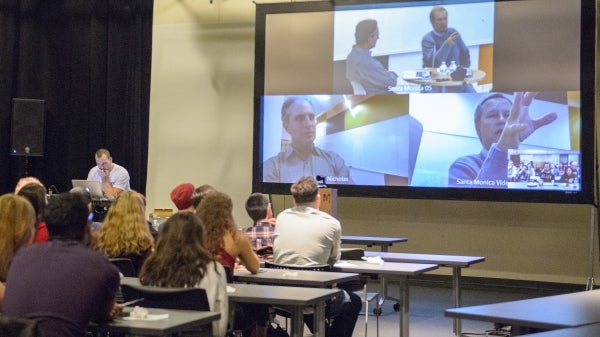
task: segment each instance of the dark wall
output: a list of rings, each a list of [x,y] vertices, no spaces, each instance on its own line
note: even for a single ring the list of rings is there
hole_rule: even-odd
[[[109,148],[115,162],[126,167],[130,174],[132,188],[144,193],[146,189],[148,133],[153,5],[153,0],[66,0],[58,1],[36,0],[0,0],[0,101],[0,189],[0,193],[12,191],[17,180],[24,175],[36,176],[48,187],[54,185],[59,192],[70,189],[71,178],[85,178],[90,168],[95,165],[94,152],[101,147]],[[45,131],[43,157],[10,156],[12,98],[31,98],[45,100]]]

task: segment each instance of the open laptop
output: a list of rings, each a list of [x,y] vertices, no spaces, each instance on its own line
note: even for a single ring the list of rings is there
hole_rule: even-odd
[[[90,197],[93,199],[104,199],[104,197],[102,189],[100,184],[98,181],[84,180],[73,179],[72,182],[73,187],[81,187],[90,193]]]

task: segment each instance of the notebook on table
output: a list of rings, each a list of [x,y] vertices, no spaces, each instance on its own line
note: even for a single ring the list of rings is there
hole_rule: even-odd
[[[73,187],[80,187],[87,191],[92,199],[104,199],[104,197],[100,183],[98,181],[73,179],[72,182]]]

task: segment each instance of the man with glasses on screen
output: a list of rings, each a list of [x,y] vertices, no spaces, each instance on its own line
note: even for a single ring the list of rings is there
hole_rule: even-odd
[[[316,147],[313,143],[316,136],[316,121],[314,108],[309,100],[304,97],[290,97],[285,100],[282,106],[281,115],[283,127],[291,137],[291,143],[281,152],[265,161],[263,165],[263,182],[292,183],[302,176],[325,176],[327,182],[333,184],[353,184],[348,168],[343,160],[337,153]]]
[[[505,96],[499,93],[494,93],[486,96],[476,107],[474,118],[476,131],[483,147],[480,153],[459,158],[449,168],[449,187],[506,188],[508,173],[508,149],[518,149],[520,144],[536,130],[557,120],[557,113],[549,113],[537,119],[532,119],[529,114],[529,107],[537,93],[533,92],[517,92],[514,96],[514,104]]]

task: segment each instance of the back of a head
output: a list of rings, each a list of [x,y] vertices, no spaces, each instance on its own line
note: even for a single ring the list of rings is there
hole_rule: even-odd
[[[44,187],[39,184],[34,182],[35,183],[29,183],[25,185],[21,188],[17,194],[26,198],[30,202],[34,209],[39,222],[43,219],[43,215],[45,207],[47,202],[46,195],[46,191]]]
[[[236,229],[235,223],[233,221],[232,209],[233,207],[232,199],[226,194],[219,191],[215,191],[205,196],[196,210],[196,214],[199,218],[205,230],[205,242],[208,250],[214,253],[217,249],[222,248],[224,234],[230,232]]]
[[[205,219],[221,218],[225,216],[231,216],[233,208],[233,203],[231,197],[224,193],[219,191],[214,191],[214,192],[207,194],[202,200],[198,207],[196,212],[200,218],[203,223],[206,221]]]
[[[317,182],[314,178],[310,177],[302,177],[297,182],[292,185],[290,190],[293,197],[297,205],[313,203],[317,197],[319,188]]]
[[[156,250],[163,253],[167,253],[171,254],[185,246],[185,247],[200,248],[204,249],[203,242],[203,229],[199,218],[193,212],[178,212],[169,217],[160,227],[160,234],[157,238],[156,245]]]
[[[192,204],[195,210],[196,209],[197,209],[199,204],[206,195],[215,191],[217,190],[212,186],[207,184],[205,184],[195,188],[195,189],[192,195]]]
[[[250,217],[254,222],[258,221],[267,217],[267,211],[269,204],[269,200],[268,196],[261,193],[253,193],[247,199],[245,207],[247,212]]]
[[[170,197],[172,201],[179,211],[189,209],[193,205],[192,198],[195,188],[193,184],[189,183],[183,183],[176,186],[170,193]]]
[[[22,187],[30,183],[35,183],[41,186],[45,189],[45,187],[41,181],[38,178],[30,176],[28,177],[20,178],[16,185],[14,193],[17,194]]]
[[[356,25],[355,36],[355,43],[360,44],[366,42],[371,34],[373,34],[377,28],[377,21],[373,19],[366,19],[361,21]]]
[[[91,196],[89,192],[84,188],[80,186],[76,186],[71,189],[70,192],[71,193],[75,194],[81,197],[84,202],[84,203],[89,204],[92,202]]]
[[[212,254],[206,249],[204,242],[204,232],[201,222],[193,212],[177,212],[168,218],[160,227],[160,233],[157,238],[156,247],[144,264],[139,277],[142,284],[173,287],[183,287],[190,284],[196,284],[201,281],[206,271],[206,267],[209,262],[214,261]]]
[[[82,241],[85,237],[89,211],[87,206],[79,195],[71,193],[62,193],[52,197],[45,209],[45,220],[51,240],[67,240]]]

